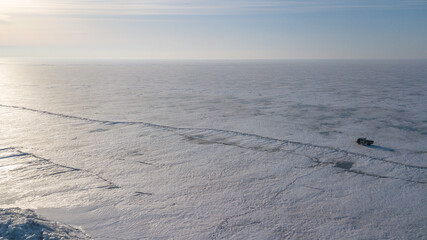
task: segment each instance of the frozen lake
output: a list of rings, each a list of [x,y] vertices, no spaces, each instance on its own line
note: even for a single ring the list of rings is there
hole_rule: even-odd
[[[0,67],[0,209],[15,207],[30,209],[51,220],[80,227],[94,239],[388,239],[425,239],[427,230],[427,60],[385,61],[362,60],[330,61],[135,61],[13,62],[2,60]],[[354,143],[359,136],[375,140],[374,146],[366,147]]]

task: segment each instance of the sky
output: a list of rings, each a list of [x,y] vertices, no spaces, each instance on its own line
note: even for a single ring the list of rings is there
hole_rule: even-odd
[[[61,58],[106,58],[165,59],[412,59],[427,59],[427,0],[175,0],[0,0],[0,57]]]

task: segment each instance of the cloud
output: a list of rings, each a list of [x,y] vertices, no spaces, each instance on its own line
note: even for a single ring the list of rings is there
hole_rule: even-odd
[[[6,15],[0,14],[0,24],[3,23],[9,23],[10,21],[10,16]]]
[[[427,2],[418,0],[379,0],[375,1],[367,0],[263,0],[157,0],[100,0],[96,1],[86,0],[15,0],[9,2],[7,7],[3,7],[0,11],[9,14],[21,13],[67,15],[83,15],[87,16],[108,15],[114,16],[131,15],[213,15],[246,14],[279,13],[293,11],[316,11],[332,9],[357,8],[394,8],[398,9],[407,8],[420,8],[427,9]]]

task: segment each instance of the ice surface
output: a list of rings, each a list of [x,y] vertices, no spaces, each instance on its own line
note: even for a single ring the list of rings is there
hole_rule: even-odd
[[[5,240],[9,239],[30,240],[37,240],[41,239],[52,240],[72,239],[81,240],[87,240],[92,239],[80,229],[60,223],[47,220],[36,215],[34,211],[30,210],[23,210],[19,208],[10,208],[8,209],[0,209],[0,239]]]
[[[426,100],[427,86],[427,61],[274,61],[270,62],[141,62],[66,64],[0,64],[0,207],[30,208],[52,220],[80,226],[95,239],[248,239],[385,239],[389,238],[423,239],[427,230],[426,177],[427,115]],[[366,148],[354,142],[359,136],[375,140],[375,145]]]

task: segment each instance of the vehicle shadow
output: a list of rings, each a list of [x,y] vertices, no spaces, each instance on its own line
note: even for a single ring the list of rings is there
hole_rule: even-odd
[[[386,151],[393,152],[396,150],[389,148],[376,145],[372,145],[368,146],[365,146],[370,148]]]

